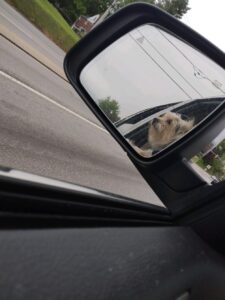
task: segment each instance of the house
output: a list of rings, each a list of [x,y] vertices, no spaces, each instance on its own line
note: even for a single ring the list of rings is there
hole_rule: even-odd
[[[84,34],[89,32],[100,17],[100,15],[99,14],[91,17],[84,16],[82,15],[76,20],[72,26],[72,29],[77,32],[81,34]]]

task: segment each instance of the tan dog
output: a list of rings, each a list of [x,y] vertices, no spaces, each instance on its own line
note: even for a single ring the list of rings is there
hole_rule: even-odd
[[[151,149],[145,150],[138,147],[131,143],[132,147],[141,155],[145,157],[151,157],[153,151],[160,151],[171,143],[179,139],[186,133],[193,128],[194,124],[194,120],[189,120],[187,121],[182,119],[180,115],[172,112],[167,112],[160,116],[153,119],[150,123],[148,134],[148,142]]]

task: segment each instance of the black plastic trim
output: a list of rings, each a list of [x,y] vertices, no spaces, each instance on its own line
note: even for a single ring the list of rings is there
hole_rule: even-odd
[[[68,220],[85,225],[96,224],[102,225],[113,224],[128,224],[142,222],[150,224],[171,224],[171,217],[169,211],[165,208],[141,202],[94,190],[92,194],[90,189],[82,191],[78,185],[76,190],[68,190],[54,186],[50,186],[12,178],[0,176],[0,183],[1,188],[0,193],[0,212],[3,214],[13,214],[16,216],[34,216],[39,219],[48,216],[52,218],[60,218],[65,221]]]

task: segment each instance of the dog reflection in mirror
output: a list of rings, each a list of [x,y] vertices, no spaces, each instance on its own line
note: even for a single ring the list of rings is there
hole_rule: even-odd
[[[179,139],[186,133],[193,128],[194,124],[194,120],[186,120],[182,119],[180,115],[176,113],[172,112],[166,112],[150,121],[149,125],[148,136],[148,143],[150,147],[149,149],[143,149],[138,147],[131,142],[132,147],[143,157],[150,157],[155,153],[161,150],[173,142]]]

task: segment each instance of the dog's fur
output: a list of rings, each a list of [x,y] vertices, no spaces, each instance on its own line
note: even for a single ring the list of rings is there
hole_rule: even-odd
[[[167,146],[171,143],[179,139],[186,133],[193,128],[194,124],[194,119],[186,121],[182,119],[180,115],[173,112],[166,112],[166,113],[155,118],[149,123],[148,138],[148,143],[151,149],[146,150],[142,149],[131,143],[132,147],[141,155],[145,157],[149,157],[152,156],[152,152],[161,150]]]

